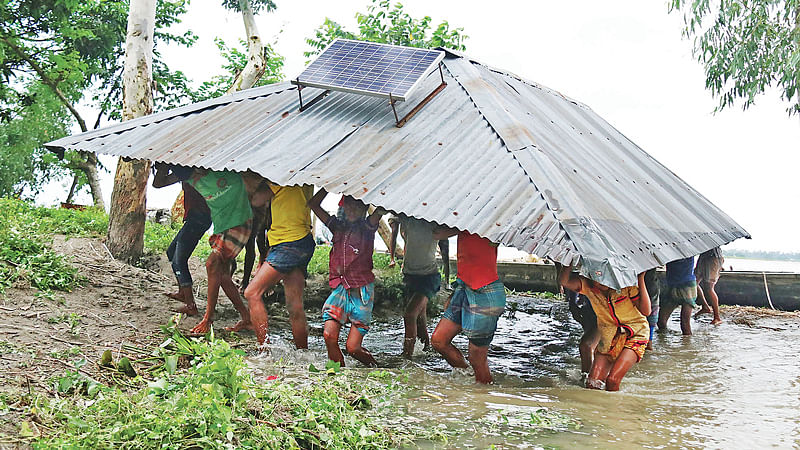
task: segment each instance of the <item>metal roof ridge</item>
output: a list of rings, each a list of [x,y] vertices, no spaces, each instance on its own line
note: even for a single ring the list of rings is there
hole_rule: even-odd
[[[93,139],[123,132],[140,126],[144,126],[186,114],[195,113],[208,109],[240,101],[269,95],[297,88],[288,82],[281,82],[253,88],[247,89],[196,103],[192,103],[175,108],[155,113],[77,134],[63,137],[44,144],[48,150],[63,150],[69,145],[80,141]]]
[[[577,252],[577,247],[562,224],[552,205],[548,200],[533,178],[528,172],[512,150],[507,146],[505,137],[500,134],[493,123],[488,118],[479,105],[475,102],[474,97],[444,61],[445,68],[451,75],[458,85],[467,95],[472,103],[475,107],[482,118],[503,143],[506,150],[511,156],[525,175],[530,181],[539,196],[543,199],[548,211],[554,220],[564,232],[571,247]],[[521,150],[530,147],[537,149],[535,142],[529,145],[518,150]],[[473,62],[467,58],[462,58],[468,60],[468,64]],[[540,255],[546,257],[550,255]]]
[[[452,57],[466,59],[470,62],[480,65],[493,72],[513,78],[534,88],[542,90],[552,94],[556,94],[561,97],[579,106],[587,109],[593,111],[591,107],[584,103],[563,94],[559,91],[534,81],[518,75],[516,73],[496,67],[483,61],[473,58],[463,52],[443,47],[438,47],[435,49],[444,51],[448,55]]]

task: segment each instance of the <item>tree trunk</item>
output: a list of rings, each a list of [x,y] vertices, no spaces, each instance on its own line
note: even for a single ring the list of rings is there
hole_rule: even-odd
[[[150,162],[146,160],[127,160],[120,158],[117,166],[109,216],[109,226],[107,238],[107,244],[110,251],[115,258],[129,262],[134,262],[140,258],[143,250],[143,242],[146,211],[146,190],[149,174]],[[152,58],[156,0],[131,0],[128,20],[125,62],[123,74],[123,102],[122,119],[128,120],[150,114],[153,108],[152,89]]]
[[[0,40],[10,47],[15,53],[28,63],[31,67],[41,78],[42,82],[52,90],[63,104],[75,118],[82,132],[88,131],[85,121],[76,108],[59,87],[59,81],[53,78],[29,55],[24,52],[24,50],[5,37],[0,35]],[[88,179],[95,206],[105,208],[98,176],[97,173],[97,160],[95,154],[85,155],[87,162],[93,162],[92,168],[85,164],[80,164],[77,169],[84,172]]]
[[[391,235],[392,233],[391,228],[386,221],[383,216],[380,220],[378,227],[378,233],[381,238],[388,249],[391,250]],[[398,245],[396,249],[395,255],[402,258],[404,255],[404,251],[402,246]],[[375,209],[373,206],[369,206],[368,210],[368,214],[372,214]]]
[[[236,92],[245,89],[251,88],[260,78],[263,74],[266,68],[266,62],[264,54],[264,47],[258,29],[256,25],[253,11],[249,0],[239,0],[240,8],[242,12],[243,19],[247,36],[248,50],[248,62],[242,71],[236,76],[232,85],[229,89],[228,93]]]

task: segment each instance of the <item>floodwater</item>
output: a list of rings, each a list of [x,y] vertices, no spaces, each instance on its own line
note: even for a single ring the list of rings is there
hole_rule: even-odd
[[[694,336],[682,337],[675,314],[669,332],[657,336],[654,349],[626,375],[620,392],[593,391],[582,387],[577,346],[581,331],[562,301],[524,297],[510,297],[507,312],[501,319],[489,358],[495,381],[490,387],[475,384],[468,370],[453,371],[437,354],[417,351],[411,363],[398,357],[402,340],[402,320],[398,318],[375,324],[363,343],[382,365],[406,374],[413,388],[402,405],[422,423],[457,431],[446,447],[554,448],[800,448],[800,363],[800,319],[780,317],[755,318],[713,326],[705,319],[693,322]],[[531,413],[544,409],[557,417],[571,418],[567,426],[554,426],[555,430],[538,431],[530,425]],[[299,367],[308,367],[309,359],[322,366],[326,358],[321,336],[311,340],[311,351],[296,359]],[[273,342],[288,338],[287,330],[278,330]],[[454,344],[465,350],[466,340],[459,336]],[[282,352],[282,358],[291,360],[293,352]],[[348,367],[359,367],[358,362],[348,359]],[[422,447],[442,445],[419,443]]]

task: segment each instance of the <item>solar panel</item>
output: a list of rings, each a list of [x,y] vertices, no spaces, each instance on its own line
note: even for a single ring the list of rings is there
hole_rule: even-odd
[[[405,101],[423,77],[433,69],[444,58],[444,52],[431,50],[344,39],[336,39],[292,83],[300,85],[388,98]]]

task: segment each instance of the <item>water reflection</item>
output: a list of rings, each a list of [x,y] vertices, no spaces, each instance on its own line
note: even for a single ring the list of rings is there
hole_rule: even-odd
[[[406,372],[415,390],[408,395],[406,408],[423,423],[446,423],[450,428],[462,431],[454,445],[484,448],[491,444],[505,447],[626,448],[698,448],[797,447],[800,443],[800,394],[800,346],[793,344],[800,339],[799,320],[790,318],[754,318],[755,328],[729,322],[717,327],[704,322],[694,322],[695,335],[686,338],[673,331],[657,336],[654,349],[625,377],[620,393],[584,390],[580,381],[578,346],[581,331],[579,325],[572,321],[566,305],[551,300],[514,297],[518,309],[501,318],[489,360],[496,382],[490,386],[475,385],[470,371],[452,369],[438,355],[417,350],[411,362],[399,357],[403,336],[402,321],[399,317],[375,324],[363,342],[381,364]],[[542,407],[562,412],[580,420],[583,428],[566,432],[530,434],[524,420],[516,420]],[[289,330],[277,330],[269,360],[283,359],[302,368],[311,363],[324,366],[325,352],[321,337],[312,338],[310,351],[296,352],[280,338],[289,339]],[[468,341],[459,335],[453,343],[464,350]],[[676,314],[670,324],[671,330],[679,330]],[[349,367],[358,367],[358,363],[348,359]]]

